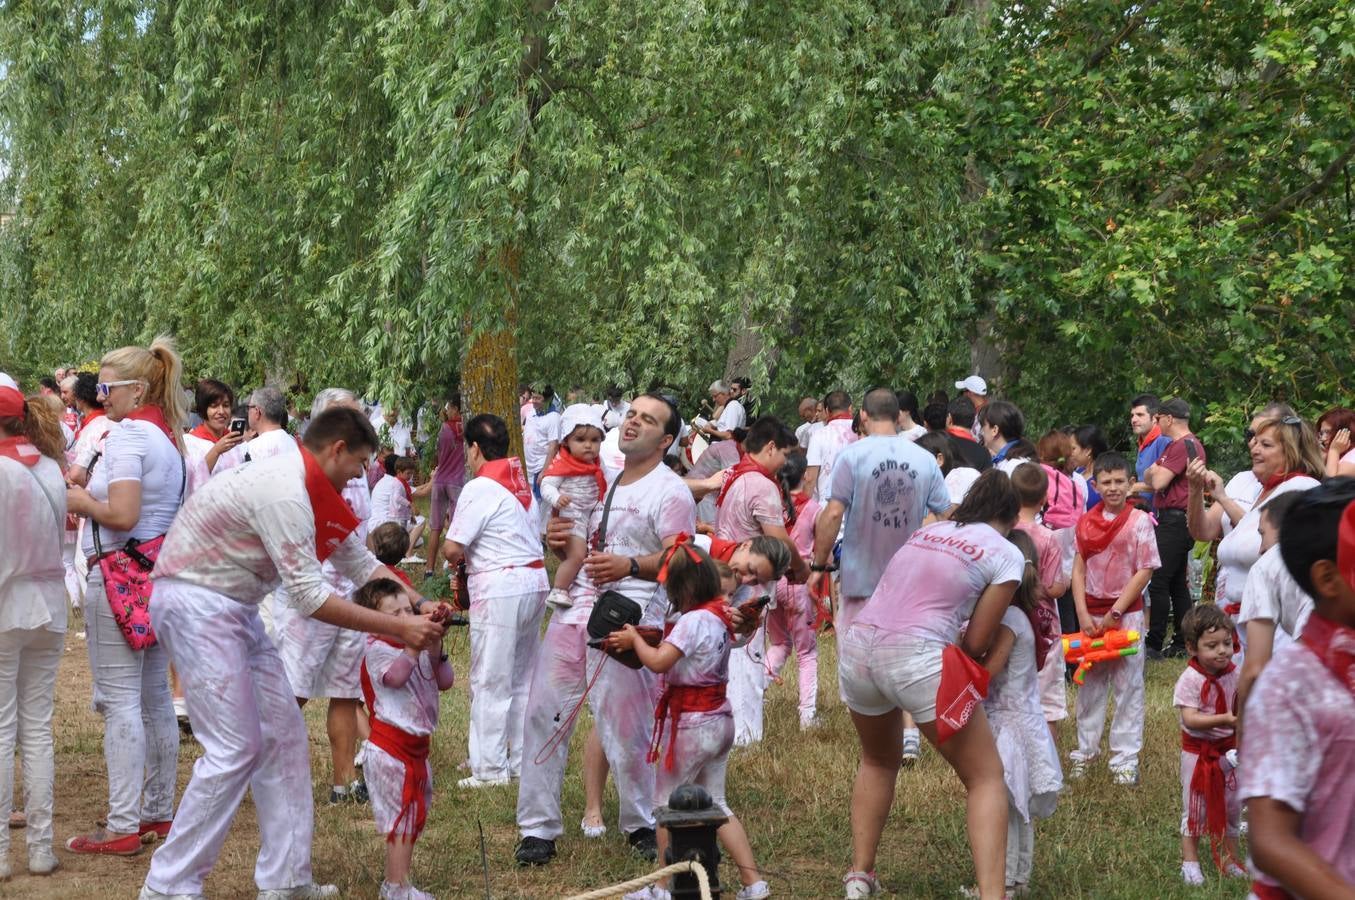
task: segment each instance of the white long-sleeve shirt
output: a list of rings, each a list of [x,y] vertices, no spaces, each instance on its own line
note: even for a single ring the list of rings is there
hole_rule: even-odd
[[[288,605],[309,616],[333,593],[325,578],[315,552],[316,537],[313,511],[305,486],[304,463],[301,454],[288,454],[234,468],[212,478],[184,504],[167,537],[154,571],[154,578],[174,578],[213,590],[244,604],[256,604],[280,585],[285,585]],[[350,534],[326,560],[353,583],[363,584],[381,564],[366,548],[361,529]]]
[[[0,631],[15,629],[43,629],[59,632],[66,631],[67,605],[62,558],[62,546],[66,508],[65,484],[59,465],[45,456],[32,468],[12,459],[0,457],[0,549]]]

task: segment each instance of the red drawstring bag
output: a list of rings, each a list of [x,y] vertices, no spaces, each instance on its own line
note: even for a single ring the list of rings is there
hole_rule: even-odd
[[[938,736],[938,744],[943,743],[967,724],[976,708],[987,695],[990,673],[954,644],[948,644],[942,652],[942,665],[941,680],[936,697],[936,724]]]

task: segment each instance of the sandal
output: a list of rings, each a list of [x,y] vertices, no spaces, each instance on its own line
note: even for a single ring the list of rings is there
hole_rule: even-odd
[[[69,838],[65,845],[70,852],[82,854],[131,856],[139,854],[142,849],[142,841],[140,833],[112,836],[103,830],[87,835],[79,835]]]
[[[596,817],[597,825],[590,822],[590,817],[586,817],[581,820],[580,825],[581,830],[586,838],[594,839],[602,837],[606,831],[605,823],[601,821],[600,817]]]

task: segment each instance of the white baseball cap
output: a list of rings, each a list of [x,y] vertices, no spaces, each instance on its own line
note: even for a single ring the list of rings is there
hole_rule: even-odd
[[[987,385],[985,380],[979,375],[971,375],[961,381],[954,383],[956,388],[971,392],[980,396],[986,396],[987,390]]]

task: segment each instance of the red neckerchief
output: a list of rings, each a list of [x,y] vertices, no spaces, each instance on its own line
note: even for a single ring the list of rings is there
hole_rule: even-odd
[[[1355,696],[1355,628],[1340,625],[1313,612],[1303,630],[1300,640],[1324,665],[1349,693]],[[1346,527],[1343,521],[1342,530]]]
[[[1131,515],[1136,509],[1129,503],[1111,520],[1107,521],[1103,515],[1104,501],[1101,501],[1079,519],[1076,529],[1076,540],[1078,549],[1085,561],[1105,551],[1128,523]]]
[[[732,467],[716,499],[716,507],[721,507],[728,493],[737,480],[745,475],[756,473],[767,479],[779,491],[779,487],[771,473],[753,459],[751,455],[745,454],[740,459],[738,463]]]
[[[592,476],[596,481],[599,498],[605,497],[607,490],[605,476],[600,465],[596,462],[589,463],[574,457],[567,447],[561,445],[557,453],[545,468],[541,475],[557,477]]]
[[[943,743],[966,725],[975,709],[987,696],[990,673],[955,644],[949,644],[942,650],[942,663],[941,678],[935,699],[937,736],[937,744]]]
[[[219,439],[210,429],[205,422],[192,429],[189,434],[207,442],[214,444]]]
[[[387,566],[397,578],[409,587],[414,587],[410,576],[401,569],[395,566]]]
[[[852,417],[850,412],[838,412],[829,415],[827,421],[829,422],[833,421],[850,419]]]
[[[305,486],[314,516],[316,556],[323,563],[332,553],[359,525],[359,521],[340,493],[336,490],[310,451],[303,446],[299,446],[305,470]]]
[[[124,416],[124,420],[146,421],[154,425],[162,431],[172,444],[177,445],[173,434],[164,416],[163,410],[160,406],[152,405],[143,405],[131,411]]]
[[[17,436],[0,440],[0,456],[15,460],[30,468],[34,466],[41,459],[42,453],[24,436]]]
[[[674,770],[676,736],[680,718],[685,712],[714,712],[724,704],[726,697],[726,683],[700,686],[666,684],[656,707],[654,727],[647,759],[650,764],[658,762],[665,721],[671,719],[669,746],[664,758],[664,768],[669,771]],[[721,620],[729,637],[733,638],[732,610],[722,595],[684,612],[683,616],[705,610]]]
[[[412,506],[413,500],[413,490],[410,484],[406,481],[395,476],[403,488],[407,500]]]
[[[945,430],[949,435],[953,437],[975,443],[977,443],[972,431],[955,426],[950,426]]]
[[[793,525],[799,518],[804,508],[809,502],[811,498],[802,491],[795,491],[790,494],[792,509],[791,521],[787,525]]]
[[[1275,474],[1267,479],[1263,484],[1262,495],[1267,494],[1282,484],[1292,479],[1300,477],[1306,477],[1307,473],[1300,471],[1288,471]]]
[[[365,657],[360,665],[360,686],[369,711],[370,733],[369,739],[371,743],[402,763],[405,770],[401,793],[400,813],[392,824],[386,841],[392,843],[402,836],[398,828],[408,815],[412,823],[405,836],[416,839],[424,828],[427,816],[428,769],[427,763],[431,742],[429,735],[413,735],[378,718],[374,691]],[[376,639],[396,647],[403,646],[382,638]]]
[[[1141,453],[1145,448],[1162,435],[1161,429],[1158,425],[1154,424],[1141,440],[1138,449]]]
[[[103,417],[107,414],[104,409],[100,407],[93,410],[81,420],[80,424],[75,433],[77,439],[85,428],[97,418]]]
[[[525,509],[530,509],[532,498],[532,491],[525,474],[522,462],[517,456],[484,462],[476,476],[487,478],[499,484],[511,493]]]
[[[1235,670],[1236,664],[1230,661],[1226,667],[1217,675],[1212,675],[1200,665],[1193,656],[1188,662],[1188,666],[1198,672],[1205,679],[1201,689],[1199,709],[1203,712],[1209,712],[1210,696],[1211,690],[1215,695],[1213,702],[1212,714],[1221,714],[1227,712],[1229,708],[1229,702],[1221,682],[1221,678]]]

